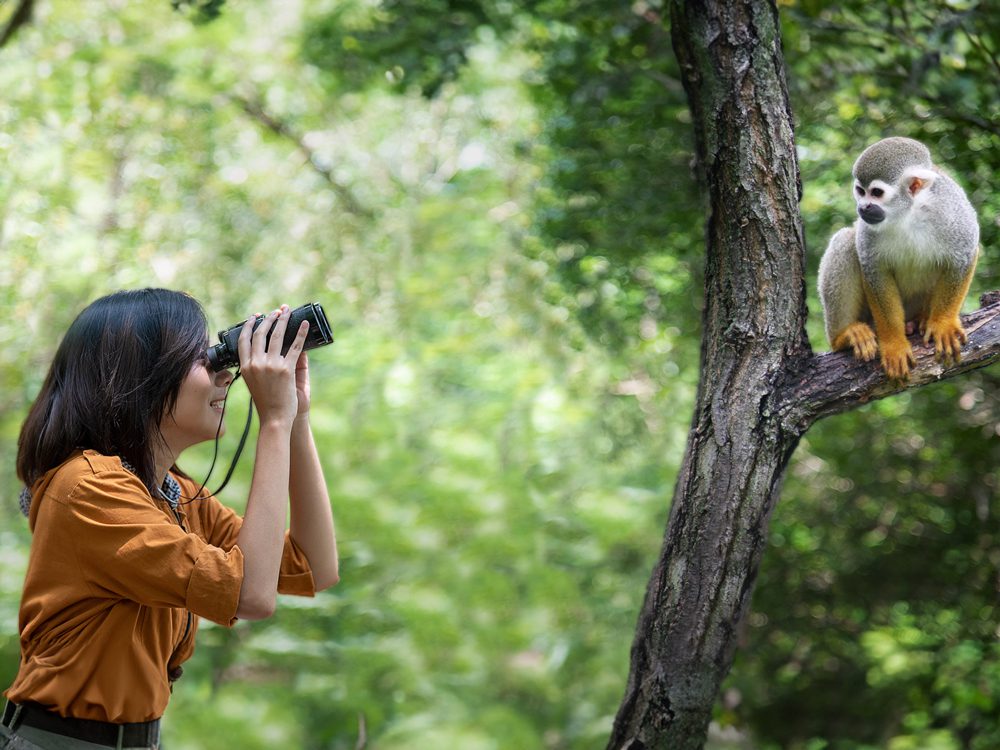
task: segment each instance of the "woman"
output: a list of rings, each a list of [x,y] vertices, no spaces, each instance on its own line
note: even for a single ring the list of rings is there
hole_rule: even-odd
[[[271,313],[254,332],[252,315],[239,336],[240,370],[255,403],[260,421],[255,464],[244,518],[240,519],[176,468],[176,459],[186,447],[217,437],[231,372],[211,372],[206,358],[207,324],[199,303],[185,294],[159,289],[118,292],[95,301],[78,316],[60,344],[49,373],[20,433],[17,469],[28,490],[21,496],[33,537],[19,615],[21,662],[0,724],[0,749],[157,748],[160,720],[181,665],[191,654],[199,616],[229,627],[238,619],[261,619],[273,614],[277,592],[310,596],[338,581],[338,562],[330,504],[309,423],[310,394],[307,356],[302,350],[309,325],[304,321],[286,357],[280,351],[290,311],[286,305]],[[286,508],[290,497],[290,531],[285,531]]]

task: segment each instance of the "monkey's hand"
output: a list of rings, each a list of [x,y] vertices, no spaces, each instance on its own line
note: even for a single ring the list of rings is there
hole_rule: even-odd
[[[832,342],[832,347],[834,351],[850,348],[856,358],[866,362],[875,358],[878,350],[876,336],[871,327],[864,322],[855,322],[846,327]]]
[[[940,361],[945,362],[949,361],[960,362],[961,353],[961,346],[967,342],[967,336],[958,318],[932,318],[928,320],[924,332],[924,344],[934,341],[936,358]]]
[[[881,363],[886,374],[890,379],[903,381],[908,380],[910,368],[915,364],[912,348],[907,340],[901,336],[899,341],[881,342],[881,348],[882,352]]]

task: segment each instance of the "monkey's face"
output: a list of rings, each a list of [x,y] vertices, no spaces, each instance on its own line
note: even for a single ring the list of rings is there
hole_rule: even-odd
[[[880,224],[887,218],[887,207],[893,200],[898,192],[896,187],[877,179],[867,185],[863,185],[856,179],[854,187],[854,194],[857,205],[857,212],[861,219],[868,225],[873,226]]]
[[[900,220],[919,204],[929,200],[929,189],[936,176],[936,172],[918,167],[913,167],[904,171],[895,183],[890,183],[880,179],[874,179],[866,185],[859,180],[855,179],[854,192],[858,215],[871,228],[879,230]]]

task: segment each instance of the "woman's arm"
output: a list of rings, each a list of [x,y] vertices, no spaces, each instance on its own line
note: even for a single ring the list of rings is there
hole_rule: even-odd
[[[330,501],[322,468],[319,460],[307,412],[299,415],[293,424],[290,442],[291,456],[288,489],[291,502],[290,535],[308,558],[317,592],[338,583],[339,578],[338,555]]]
[[[260,422],[253,476],[247,507],[237,541],[244,558],[244,575],[236,616],[245,619],[262,619],[271,615],[275,609],[278,576],[284,543],[285,513],[290,473],[291,431],[298,410],[295,368],[308,331],[308,323],[304,322],[286,356],[281,356],[281,347],[289,315],[288,307],[283,305],[279,314],[273,313],[253,331],[254,316],[249,318],[240,335],[238,345],[242,374],[256,406]],[[267,346],[267,335],[273,326],[273,333]]]
[[[309,560],[316,590],[323,590],[337,583],[339,579],[338,555],[330,501],[325,479],[314,441],[309,420],[310,398],[310,385],[308,356],[304,351],[298,358],[295,371],[297,406],[297,415],[293,424],[290,441],[291,455],[291,468],[288,488],[291,504],[291,536]]]
[[[278,578],[284,542],[285,513],[289,470],[289,438],[290,424],[276,421],[260,425],[252,483],[243,522],[236,542],[244,556],[244,575],[236,617],[249,620],[264,619],[274,613]]]

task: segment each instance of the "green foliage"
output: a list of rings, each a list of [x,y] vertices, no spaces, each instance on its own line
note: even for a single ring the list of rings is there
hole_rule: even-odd
[[[304,31],[302,48],[304,61],[323,69],[336,83],[356,88],[364,87],[384,75],[386,81],[400,91],[416,85],[425,96],[435,96],[445,84],[456,80],[469,61],[470,48],[476,44],[479,29],[490,26],[508,27],[515,7],[512,3],[481,3],[473,0],[387,0],[379,4],[373,15],[362,4],[350,2],[337,4],[328,12],[314,19]]]
[[[667,325],[693,335],[701,287],[691,269],[701,238],[700,204],[690,170],[690,119],[658,3],[612,6],[590,1],[513,3],[502,1],[425,3],[408,0],[382,2],[375,13],[359,13],[356,4],[340,4],[314,21],[303,37],[303,58],[322,70],[332,91],[369,85],[383,77],[397,90],[415,86],[426,96],[435,96],[442,85],[463,75],[467,59],[480,47],[499,37],[531,57],[522,80],[541,113],[540,134],[520,144],[524,156],[545,166],[534,199],[532,235],[525,239],[524,251],[545,263],[552,282],[543,290],[547,300],[577,317],[591,336],[605,346],[622,349],[660,338],[659,331]]]
[[[111,289],[154,284],[186,289],[204,301],[214,330],[280,301],[320,300],[331,317],[338,343],[313,355],[315,429],[331,489],[342,552],[343,582],[314,600],[284,599],[274,619],[229,630],[207,626],[166,716],[166,740],[174,750],[207,746],[353,748],[362,734],[376,748],[602,748],[623,689],[634,622],[665,523],[668,497],[683,451],[697,376],[703,207],[691,166],[690,120],[659,1],[612,5],[585,0],[248,3],[205,2],[120,4],[61,0],[0,51],[0,299],[9,314],[0,325],[0,529],[0,681],[9,681],[17,667],[17,604],[30,538],[17,510],[13,458],[19,426],[64,327],[87,301]],[[718,707],[712,747],[833,749],[997,748],[1000,669],[996,622],[999,387],[991,373],[981,373],[828,420],[804,438],[786,483],[737,663]],[[830,233],[853,219],[848,172],[856,152],[880,136],[899,133],[922,138],[968,190],[980,212],[984,252],[973,293],[998,286],[997,10],[994,3],[951,0],[828,3],[782,2],[783,34],[805,192],[802,207],[812,270]],[[222,456],[230,455],[246,408],[245,391],[234,392]],[[239,509],[251,476],[246,458],[223,497]],[[210,447],[201,447],[183,463],[197,477],[209,467]],[[821,320],[811,316],[811,341],[823,349]]]
[[[171,0],[171,4],[174,9],[185,13],[196,22],[206,22],[211,21],[219,17],[225,4],[226,0]]]

